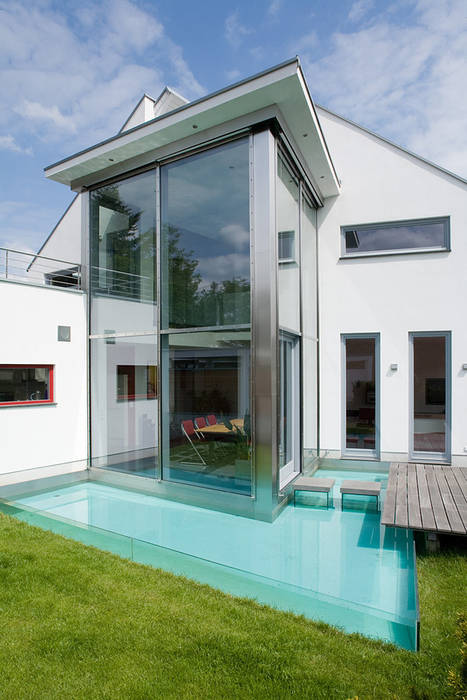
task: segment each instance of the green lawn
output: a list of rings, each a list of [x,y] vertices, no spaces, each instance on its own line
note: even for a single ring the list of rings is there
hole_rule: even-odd
[[[0,699],[35,698],[87,698],[268,698],[378,698],[450,698],[447,678],[449,667],[459,667],[459,642],[454,635],[456,614],[466,603],[467,559],[464,554],[454,552],[418,558],[421,614],[421,651],[416,654],[354,635],[346,635],[325,625],[239,599],[173,575],[130,562],[0,515]]]

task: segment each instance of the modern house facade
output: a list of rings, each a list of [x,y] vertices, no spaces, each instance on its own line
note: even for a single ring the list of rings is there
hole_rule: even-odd
[[[48,177],[74,189],[77,196],[21,279],[27,284],[0,284],[0,298],[6,310],[5,338],[0,357],[0,420],[8,437],[0,447],[2,473],[72,463],[96,480],[148,491],[163,497],[264,520],[273,520],[288,499],[287,485],[325,459],[467,464],[467,354],[467,334],[461,311],[467,292],[464,261],[467,257],[467,182],[313,103],[297,58],[192,103],[167,88],[156,101],[145,95],[116,136],[45,169]],[[32,286],[41,276],[46,285]]]

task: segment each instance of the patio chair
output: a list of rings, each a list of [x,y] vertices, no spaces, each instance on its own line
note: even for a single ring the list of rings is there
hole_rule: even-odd
[[[195,418],[194,422],[196,433],[199,439],[205,439],[205,437],[201,431],[203,430],[201,429],[207,426],[206,419],[203,417],[199,417]]]
[[[215,415],[213,414],[211,414],[206,417],[207,423],[209,426],[218,424],[217,423],[217,419]]]
[[[186,420],[181,422],[181,428],[182,432],[188,440],[191,446],[203,464],[206,466],[206,463],[199,451],[196,447],[191,438],[195,435],[197,435],[194,425],[192,420]]]

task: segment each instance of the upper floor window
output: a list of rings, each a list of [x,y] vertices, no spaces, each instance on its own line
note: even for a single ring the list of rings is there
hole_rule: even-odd
[[[279,249],[278,254],[279,262],[295,262],[295,231],[291,230],[291,231],[278,231],[279,245]]]
[[[53,403],[53,365],[0,365],[0,406],[11,405],[23,405]]]
[[[450,246],[450,217],[433,218],[399,221],[392,222],[341,227],[342,243],[342,257],[418,252],[427,252],[449,250]]]

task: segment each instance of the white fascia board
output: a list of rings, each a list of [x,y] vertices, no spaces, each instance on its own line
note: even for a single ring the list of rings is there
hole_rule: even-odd
[[[150,151],[154,151],[195,133],[199,135],[206,130],[271,105],[278,105],[304,157],[314,174],[324,197],[340,193],[338,181],[297,59],[294,59],[273,69],[194,102],[190,103],[53,165],[46,168],[46,177],[68,185],[84,178],[99,181],[99,173],[109,168],[109,164],[118,164]]]

